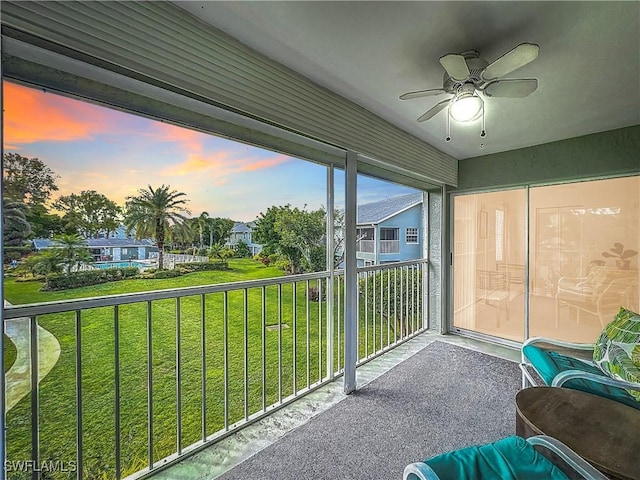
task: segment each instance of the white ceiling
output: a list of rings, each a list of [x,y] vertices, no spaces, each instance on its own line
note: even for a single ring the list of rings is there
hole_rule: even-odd
[[[178,5],[258,51],[370,110],[386,120],[458,159],[505,151],[632,125],[640,124],[640,2],[319,2],[261,1],[225,2],[179,1]],[[397,99],[403,92],[441,87],[444,72],[437,59],[444,54],[475,48],[489,63],[521,42],[537,43],[541,48],[538,59],[504,78],[538,78],[539,89],[527,98],[490,98],[485,100],[487,137],[480,139],[480,120],[470,124],[452,123],[452,142],[444,142],[446,109],[425,123],[417,123],[416,118],[445,97],[440,96],[404,101]]]

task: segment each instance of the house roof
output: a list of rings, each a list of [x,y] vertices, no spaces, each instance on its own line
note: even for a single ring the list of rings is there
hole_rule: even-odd
[[[98,239],[85,239],[88,248],[117,247],[149,247],[156,246],[152,239],[143,239],[139,240],[133,239],[123,239],[111,238],[107,239],[102,238]],[[50,248],[54,247],[54,241],[50,239],[38,238],[33,240],[33,245],[36,250]]]
[[[236,223],[235,223],[233,229],[232,227],[231,233],[248,233],[252,232],[254,225],[255,227],[255,222],[238,222]]]
[[[357,225],[368,224],[377,224],[402,212],[414,206],[422,203],[423,196],[422,192],[419,192],[386,199],[358,206],[357,217]]]

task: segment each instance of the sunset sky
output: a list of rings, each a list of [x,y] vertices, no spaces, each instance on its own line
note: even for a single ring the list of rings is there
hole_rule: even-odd
[[[3,133],[4,151],[40,159],[60,177],[57,181],[59,188],[54,197],[87,190],[96,190],[122,206],[126,197],[149,185],[156,187],[164,184],[187,194],[190,210],[195,217],[205,210],[212,216],[228,217],[238,221],[249,221],[270,206],[287,204],[314,209],[326,204],[326,168],[306,161],[210,135],[167,124],[4,81],[4,126]],[[411,189],[361,176],[358,181],[359,204],[408,193]],[[336,204],[343,204],[343,176],[337,174]]]

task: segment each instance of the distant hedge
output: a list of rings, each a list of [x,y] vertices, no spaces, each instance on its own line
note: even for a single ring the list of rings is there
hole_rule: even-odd
[[[176,269],[172,270],[163,270],[149,269],[144,271],[140,274],[140,278],[147,279],[162,279],[173,278],[178,277],[184,275],[184,272]]]
[[[191,263],[184,263],[176,264],[175,268],[178,269],[184,273],[190,273],[202,271],[225,270],[229,269],[227,262],[193,262]]]
[[[9,263],[13,260],[18,260],[23,257],[27,255],[33,251],[32,247],[28,246],[3,246],[3,253],[4,257],[3,262],[5,263]]]
[[[76,288],[136,277],[139,272],[137,267],[125,267],[123,268],[114,268],[76,272],[74,272],[68,275],[58,274],[47,277],[45,284],[41,290],[48,291],[62,290]]]

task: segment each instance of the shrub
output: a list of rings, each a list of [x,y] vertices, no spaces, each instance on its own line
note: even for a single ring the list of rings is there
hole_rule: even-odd
[[[162,279],[173,278],[178,277],[184,275],[185,272],[178,269],[174,269],[172,270],[161,270],[145,271],[142,275],[141,273],[141,278],[150,279]]]
[[[60,274],[56,274],[48,276],[42,290],[47,291],[63,290],[67,289],[76,288],[132,278],[136,277],[139,272],[137,267],[125,267],[123,268],[115,268],[96,270],[73,272],[67,275]]]
[[[28,246],[3,246],[3,253],[4,257],[3,262],[5,263],[9,263],[13,260],[18,260],[26,256],[32,252],[32,247]]]
[[[247,243],[241,240],[239,240],[233,247],[234,252],[234,256],[237,258],[246,258],[250,256],[251,252]]]
[[[198,262],[184,263],[176,264],[176,269],[180,270],[184,273],[189,273],[201,271],[228,270],[228,263],[223,261],[216,261],[214,262],[211,261],[207,262]]]
[[[308,291],[308,297],[309,301],[314,302],[318,302],[320,299],[319,291],[318,287],[310,287]],[[326,294],[323,290],[322,295],[322,301],[326,301]]]
[[[291,264],[288,260],[284,259],[280,259],[275,261],[274,266],[277,268],[289,273],[291,272]]]

